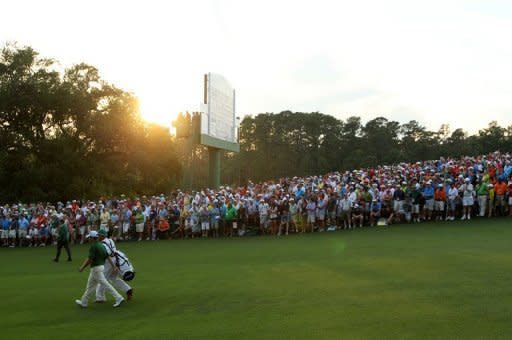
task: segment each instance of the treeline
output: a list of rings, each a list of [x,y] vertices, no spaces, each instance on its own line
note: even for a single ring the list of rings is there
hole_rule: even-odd
[[[97,199],[101,196],[167,193],[175,189],[197,189],[206,187],[208,182],[207,151],[205,147],[193,146],[185,139],[171,137],[168,129],[141,121],[136,97],[102,80],[97,69],[89,65],[80,64],[61,71],[54,60],[42,58],[31,48],[6,45],[0,53],[0,202],[26,202],[68,200],[74,198]],[[461,129],[450,130],[449,126],[443,126],[437,131],[430,131],[414,120],[404,124],[381,117],[362,123],[360,117],[352,117],[342,120],[320,113],[294,113],[286,111],[278,114],[268,113],[245,117],[241,122],[240,131],[241,152],[237,154],[225,153],[222,165],[222,182],[232,185],[289,176],[302,176],[405,161],[410,162],[447,156],[475,155],[500,150],[512,150],[512,126],[503,129],[494,121],[474,135],[469,135]]]
[[[8,202],[45,200],[54,201],[75,198],[96,198],[100,196],[124,193],[128,194],[165,191],[181,179],[181,166],[168,130],[159,126],[146,124],[140,119],[137,100],[134,95],[119,89],[101,79],[97,69],[85,64],[75,65],[61,72],[56,61],[39,57],[38,53],[29,47],[20,48],[11,44],[2,49],[0,57],[0,202]]]
[[[434,159],[444,156],[460,157],[466,155],[482,154],[499,150],[503,151],[512,150],[512,126],[505,128],[499,126],[494,120],[474,135],[469,135],[462,129],[458,128],[450,132],[450,126],[444,125],[437,131],[430,131],[414,120],[404,124],[381,117],[377,117],[363,124],[360,117],[352,117],[342,120],[318,112],[308,113],[294,113],[287,111],[277,114],[266,113],[243,119],[240,128],[241,153],[234,155],[227,155],[224,176],[225,182],[244,182],[249,179],[256,181],[289,176],[300,176],[326,173],[331,171],[346,170],[378,165]]]

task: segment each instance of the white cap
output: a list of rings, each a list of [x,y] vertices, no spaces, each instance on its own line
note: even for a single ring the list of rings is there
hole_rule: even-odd
[[[98,232],[94,230],[90,231],[90,233],[86,235],[86,238],[98,238]]]

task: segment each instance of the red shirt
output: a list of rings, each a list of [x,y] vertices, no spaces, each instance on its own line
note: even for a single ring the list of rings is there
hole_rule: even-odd
[[[37,217],[37,221],[36,224],[37,228],[42,228],[46,223],[46,217],[43,215],[41,215]]]

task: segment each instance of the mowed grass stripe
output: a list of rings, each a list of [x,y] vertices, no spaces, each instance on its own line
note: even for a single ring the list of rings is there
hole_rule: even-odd
[[[279,238],[263,237],[161,241],[117,244],[133,260],[137,271],[134,300],[117,309],[112,308],[111,303],[99,305],[91,301],[89,309],[83,310],[74,305],[74,299],[80,297],[84,290],[88,273],[77,273],[78,267],[87,254],[87,246],[72,247],[74,262],[52,263],[55,248],[0,249],[0,295],[3,307],[0,316],[2,338],[143,338],[268,339],[299,338],[306,339],[331,338],[510,338],[512,334],[512,256],[511,251],[512,221],[508,219],[484,219],[468,222],[434,223],[372,228],[332,233],[293,235]]]

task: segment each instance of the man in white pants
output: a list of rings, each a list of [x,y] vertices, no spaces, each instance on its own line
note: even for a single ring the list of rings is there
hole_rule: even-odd
[[[114,266],[111,265],[109,261],[106,262],[104,268],[104,275],[108,282],[127,295],[127,299],[131,300],[133,293],[133,289],[120,277],[115,264],[115,255],[117,250],[114,241],[110,238],[105,230],[100,230],[98,233],[100,242],[105,248],[108,255],[114,264]],[[105,292],[106,287],[102,284],[98,284],[96,290],[96,302],[101,303],[106,301]]]
[[[78,271],[81,272],[90,264],[91,268],[86,288],[86,290],[81,299],[75,300],[75,303],[83,308],[88,307],[88,301],[94,292],[98,284],[105,286],[105,288],[115,299],[114,307],[118,307],[125,300],[112,286],[106,279],[104,273],[104,267],[105,261],[108,261],[115,271],[117,271],[117,269],[114,265],[111,258],[108,256],[104,246],[98,241],[98,233],[95,231],[91,231],[87,236],[91,241],[91,245],[88,257]]]

